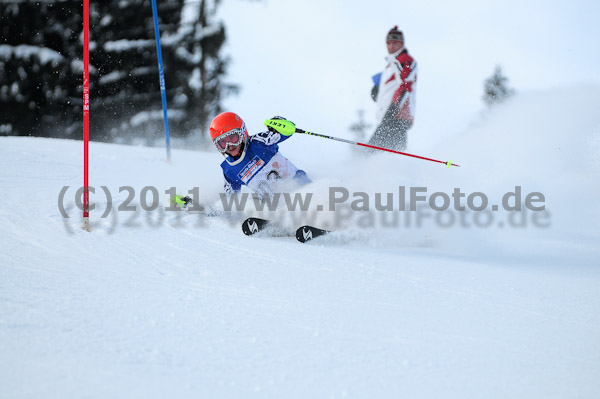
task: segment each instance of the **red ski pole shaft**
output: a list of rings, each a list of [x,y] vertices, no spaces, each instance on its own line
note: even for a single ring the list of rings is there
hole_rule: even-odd
[[[89,0],[84,0],[83,3],[83,51],[84,73],[83,78],[83,124],[84,162],[83,207],[83,229],[89,231],[90,227],[89,220],[89,181],[88,177],[89,171],[89,112],[90,108],[89,87]]]
[[[306,134],[319,137],[333,140],[338,141],[369,148],[384,151],[416,158],[439,163],[447,165],[448,167],[453,166],[460,167],[460,165],[452,163],[450,160],[446,162],[434,159],[412,154],[381,147],[371,145],[350,140],[334,137],[317,133],[305,131],[301,129],[296,128],[296,133]]]

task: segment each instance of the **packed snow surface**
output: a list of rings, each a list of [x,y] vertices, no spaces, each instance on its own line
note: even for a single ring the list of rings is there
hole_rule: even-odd
[[[218,205],[222,182],[217,151],[173,150],[171,164],[165,161],[165,149],[90,143],[90,183],[94,188],[91,232],[83,232],[74,194],[82,184],[82,142],[24,137],[0,137],[0,398],[331,397],[496,398],[596,398],[600,389],[600,238],[598,231],[600,182],[600,88],[581,87],[557,92],[524,93],[478,116],[461,133],[409,136],[409,152],[460,164],[460,169],[383,152],[367,158],[345,144],[298,134],[281,145],[281,152],[309,174],[314,182],[300,191],[326,208],[330,187],[342,187],[352,192],[397,194],[400,187],[426,187],[428,196],[435,192],[486,193],[490,207],[518,185],[524,194],[543,193],[545,210],[524,212],[457,212],[440,217],[430,209],[420,224],[385,225],[379,218],[386,212],[353,212],[334,233],[303,245],[287,237],[245,237],[235,215],[229,218],[165,211],[165,191],[174,186],[180,194],[197,187],[201,203]],[[333,223],[335,215],[311,209],[316,224]],[[142,210],[142,190],[151,208],[153,193],[155,187],[160,201],[155,211]],[[136,206],[137,212],[125,211],[125,205]],[[114,208],[102,218],[109,202]],[[261,126],[248,126],[255,133]]]

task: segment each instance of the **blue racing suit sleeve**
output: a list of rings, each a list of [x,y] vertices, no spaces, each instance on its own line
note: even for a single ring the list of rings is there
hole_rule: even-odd
[[[282,142],[286,140],[292,136],[284,136],[277,132],[267,131],[259,133],[254,135],[249,139],[252,141],[257,141],[262,143],[267,146],[271,146]]]
[[[237,182],[231,181],[224,173],[224,188],[225,194],[229,195],[232,194],[239,192],[241,189],[241,184]]]

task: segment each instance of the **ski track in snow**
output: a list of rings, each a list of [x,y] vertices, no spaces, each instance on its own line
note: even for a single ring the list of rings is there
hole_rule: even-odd
[[[219,153],[173,150],[173,164],[164,162],[164,149],[90,143],[90,177],[99,209],[91,212],[92,233],[80,230],[81,214],[73,205],[74,192],[81,184],[82,142],[33,138],[0,137],[0,266],[0,398],[124,397],[378,397],[595,398],[599,390],[600,354],[599,231],[598,146],[583,145],[597,140],[600,119],[593,107],[600,102],[600,89],[580,88],[550,96],[543,93],[522,94],[485,115],[459,135],[434,148],[415,136],[411,153],[427,146],[433,158],[451,154],[462,167],[450,170],[413,159],[383,154],[357,161],[349,150],[326,159],[315,149],[309,158],[291,142],[281,146],[282,152],[303,167],[316,182],[306,190],[321,190],[332,184],[370,193],[396,190],[399,185],[428,186],[429,193],[461,187],[464,192],[482,191],[495,199],[516,185],[545,194],[552,219],[551,228],[437,228],[361,229],[355,226],[301,245],[292,238],[244,237],[238,224],[214,217],[201,220],[191,213],[159,216],[121,212],[99,219],[106,205],[99,186],[110,187],[115,208],[126,199],[119,186],[134,186],[138,208],[141,188],[152,185],[162,194],[173,185],[181,191],[200,186],[203,199],[215,201],[221,188]],[[71,186],[65,198],[71,219],[63,219],[58,208],[58,194],[64,185]],[[569,123],[550,117],[560,112],[575,116]],[[301,149],[312,142],[299,136],[296,143]]]

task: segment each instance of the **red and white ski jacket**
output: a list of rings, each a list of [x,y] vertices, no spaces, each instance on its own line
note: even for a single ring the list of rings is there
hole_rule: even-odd
[[[397,110],[393,116],[396,119],[409,120],[412,124],[415,114],[415,106],[417,71],[417,63],[408,53],[407,49],[403,48],[398,51],[385,57],[388,63],[381,76],[377,93],[376,102],[377,109],[376,114],[378,123],[380,124],[391,105],[395,104],[394,108]]]

